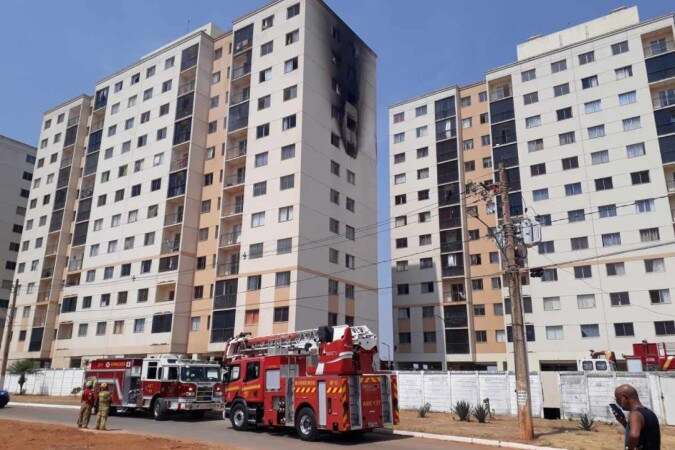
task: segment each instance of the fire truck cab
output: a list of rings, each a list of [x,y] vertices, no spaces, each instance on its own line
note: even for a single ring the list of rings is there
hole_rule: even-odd
[[[112,395],[111,412],[123,412],[129,410],[150,410],[156,420],[165,420],[170,412],[190,412],[195,416],[201,417],[207,410],[220,410],[222,406],[221,368],[220,363],[187,359],[177,355],[156,355],[141,359],[125,358],[99,359],[90,361],[85,372],[85,379],[94,381],[96,390],[100,389],[100,384],[106,382]]]
[[[315,440],[321,431],[339,432],[362,431],[394,426],[398,421],[397,383],[395,374],[376,370],[376,336],[366,327],[336,326],[265,337],[240,336],[227,343],[224,383],[224,418],[229,418],[235,430],[244,430],[257,425],[275,427],[294,427],[303,440]]]

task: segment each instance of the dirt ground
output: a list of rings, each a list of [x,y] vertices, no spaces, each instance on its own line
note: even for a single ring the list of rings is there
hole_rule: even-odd
[[[423,418],[418,417],[417,411],[404,410],[400,414],[400,422],[396,429],[430,433],[456,435],[515,442],[520,442],[517,423],[515,418],[508,416],[498,416],[484,424],[478,423],[473,417],[470,423],[455,420],[453,415],[448,413],[429,413],[427,417]],[[575,450],[614,450],[623,448],[623,429],[618,425],[596,423],[593,431],[587,432],[579,429],[576,421],[535,419],[534,427],[536,439],[532,444]],[[675,427],[662,426],[662,449],[675,449]]]
[[[10,400],[13,402],[34,403],[54,404],[71,405],[79,405],[79,396],[51,396],[29,395],[25,395],[11,394]]]
[[[0,436],[6,436],[0,442],[0,450],[33,450],[37,449],[52,450],[105,450],[122,448],[126,450],[234,450],[234,447],[168,439],[115,432],[109,432],[83,431],[73,427],[29,422],[6,420],[0,420]]]

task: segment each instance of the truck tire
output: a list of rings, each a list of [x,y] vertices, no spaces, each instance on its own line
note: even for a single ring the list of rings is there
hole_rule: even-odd
[[[201,420],[205,417],[206,411],[204,410],[198,410],[196,411],[191,411],[190,416],[191,419],[197,420]]]
[[[159,421],[163,421],[167,419],[167,408],[165,403],[163,399],[158,398],[153,402],[152,411],[154,420]]]
[[[244,403],[238,402],[231,408],[230,413],[230,420],[233,428],[238,431],[242,431],[247,430],[248,426],[248,412],[246,407]]]
[[[301,439],[307,441],[315,441],[318,437],[319,433],[317,427],[314,411],[309,407],[303,407],[298,413],[296,419],[296,431]]]

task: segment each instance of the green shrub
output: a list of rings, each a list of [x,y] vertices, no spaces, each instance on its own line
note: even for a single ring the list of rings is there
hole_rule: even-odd
[[[465,421],[470,422],[471,407],[469,403],[465,401],[457,401],[453,409],[454,414],[457,416],[460,421]]]
[[[422,418],[426,417],[429,412],[431,407],[430,403],[426,402],[428,403],[426,403],[418,408],[418,415],[421,419]]]
[[[489,409],[484,405],[480,404],[473,408],[472,414],[476,419],[479,423],[484,423],[487,421],[487,417],[488,417],[490,413]]]

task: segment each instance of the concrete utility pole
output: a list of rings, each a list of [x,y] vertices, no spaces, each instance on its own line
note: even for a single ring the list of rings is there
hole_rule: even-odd
[[[8,311],[8,316],[5,327],[6,329],[4,336],[2,361],[0,369],[0,389],[3,388],[6,374],[9,352],[9,345],[10,345],[16,306],[16,301],[20,285],[17,278],[14,285],[11,304]]]
[[[500,164],[499,173],[499,191],[501,198],[502,224],[504,240],[504,252],[505,260],[504,275],[505,281],[508,285],[512,312],[512,332],[514,352],[516,387],[516,394],[520,435],[522,440],[534,440],[534,435],[531,408],[529,372],[522,304],[520,272],[516,259],[516,245],[514,228],[510,213],[510,206],[507,175],[506,170]]]

